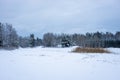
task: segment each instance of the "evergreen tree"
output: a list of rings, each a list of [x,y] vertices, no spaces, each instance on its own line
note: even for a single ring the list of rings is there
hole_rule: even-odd
[[[0,24],[0,47],[4,46],[3,45],[3,26],[1,22]]]
[[[31,34],[30,37],[30,47],[35,47],[35,41],[34,34]]]
[[[35,45],[38,46],[42,45],[42,40],[37,37],[37,39],[35,41]]]
[[[69,40],[68,40],[64,37],[63,39],[62,37],[61,43],[62,47],[70,47],[70,43]]]

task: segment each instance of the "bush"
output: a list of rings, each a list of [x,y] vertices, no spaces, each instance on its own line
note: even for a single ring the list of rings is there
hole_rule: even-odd
[[[109,53],[111,52],[102,48],[83,48],[77,47],[76,49],[71,52],[84,53]]]

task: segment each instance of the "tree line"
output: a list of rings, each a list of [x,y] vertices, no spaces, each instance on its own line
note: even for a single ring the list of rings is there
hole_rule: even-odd
[[[116,32],[115,34],[108,32],[105,33],[101,32],[96,32],[94,33],[78,34],[64,34],[56,35],[58,34],[48,33],[44,34],[43,39],[43,45],[49,47],[58,47],[56,46],[61,45],[62,47],[77,46],[86,47],[99,48],[97,47],[101,48],[114,47],[120,47],[120,32]]]
[[[0,48],[10,49],[14,49],[19,47],[23,47],[23,48],[27,47],[31,47],[40,46],[42,41],[40,40],[42,39],[36,38],[35,40],[34,34],[30,34],[30,36],[24,37],[18,35],[16,31],[11,24],[6,23],[4,24],[5,23],[0,23]]]
[[[34,35],[35,34],[30,34],[29,36],[25,37],[19,36],[16,31],[11,24],[6,23],[4,24],[5,23],[0,23],[0,48],[13,48],[24,47],[22,48],[29,47],[34,47],[38,46],[51,47],[63,47],[76,46],[87,47],[91,47],[95,48],[98,47],[102,48],[109,47],[120,47],[120,31],[119,31],[114,34],[110,32],[103,33],[103,32],[88,33],[84,34],[63,34],[65,33],[61,34],[46,33],[42,36],[44,37],[41,39],[37,37],[36,39]]]

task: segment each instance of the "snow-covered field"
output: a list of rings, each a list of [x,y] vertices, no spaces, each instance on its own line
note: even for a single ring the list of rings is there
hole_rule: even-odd
[[[109,50],[113,52],[114,53],[108,54],[86,54],[88,53],[81,54],[77,53],[73,53],[70,51],[74,48],[44,48],[39,47],[35,48],[30,48],[22,49],[22,48],[10,51],[0,50],[0,80],[120,80],[120,48],[108,48]]]

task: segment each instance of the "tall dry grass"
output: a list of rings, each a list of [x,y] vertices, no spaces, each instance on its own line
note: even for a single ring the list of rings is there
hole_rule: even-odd
[[[77,48],[73,50],[73,52],[82,53],[109,53],[111,52],[103,48],[83,48],[77,47]]]

